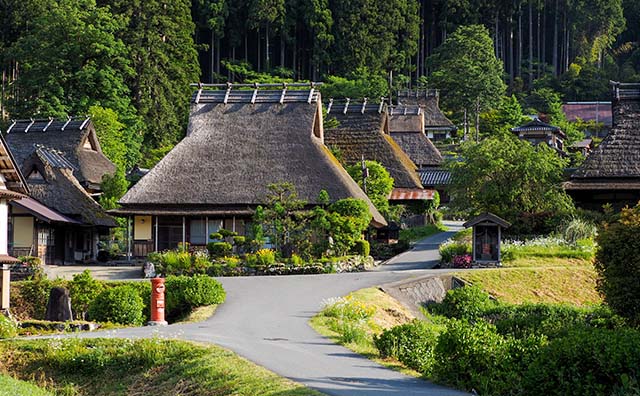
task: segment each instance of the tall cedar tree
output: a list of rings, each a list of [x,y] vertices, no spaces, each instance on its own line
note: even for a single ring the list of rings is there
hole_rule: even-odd
[[[126,20],[126,27],[118,31],[118,36],[128,48],[134,72],[127,81],[132,93],[133,102],[144,122],[144,146],[149,149],[173,144],[181,138],[186,128],[188,116],[189,97],[192,89],[188,84],[199,81],[199,71],[197,53],[193,39],[195,25],[191,18],[190,0],[176,0],[168,2],[155,0],[100,0],[103,4],[110,7],[115,16]]]

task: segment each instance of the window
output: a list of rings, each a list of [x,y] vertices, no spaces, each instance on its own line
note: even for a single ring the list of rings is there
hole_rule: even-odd
[[[206,225],[204,219],[190,219],[190,243],[194,245],[204,245],[206,240]]]
[[[209,236],[213,233],[218,232],[219,230],[223,228],[223,220],[219,219],[209,219],[208,222],[208,230]],[[208,241],[215,241],[209,237],[208,236]]]

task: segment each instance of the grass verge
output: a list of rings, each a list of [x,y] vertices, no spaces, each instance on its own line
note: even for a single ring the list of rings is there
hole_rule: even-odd
[[[329,338],[334,342],[377,362],[387,367],[398,370],[408,375],[415,376],[421,376],[415,371],[407,368],[395,359],[382,359],[373,342],[373,336],[379,334],[385,329],[411,321],[414,317],[403,305],[377,288],[366,288],[351,293],[345,298],[328,300],[325,308],[310,320],[311,327],[320,334]]]
[[[0,396],[49,396],[52,394],[43,389],[30,383],[14,379],[8,375],[0,374]]]
[[[280,377],[273,373],[246,360],[225,349],[182,341],[155,338],[142,340],[114,339],[93,339],[89,340],[69,339],[59,339],[0,342],[0,372],[6,372],[17,378],[34,382],[57,394],[68,396],[113,396],[117,395],[138,396],[150,394],[192,396],[247,395],[296,396],[309,395],[313,396],[322,394]]]
[[[402,240],[410,242],[414,242],[432,235],[436,234],[440,232],[447,231],[447,228],[441,223],[436,224],[431,224],[423,226],[418,227],[414,227],[400,230],[400,240]]]
[[[460,272],[455,275],[469,282],[478,285],[502,302],[519,304],[524,303],[568,303],[581,306],[592,304],[601,303],[602,299],[596,291],[596,272],[592,265],[581,265],[579,266],[536,268],[513,268],[478,270]]]

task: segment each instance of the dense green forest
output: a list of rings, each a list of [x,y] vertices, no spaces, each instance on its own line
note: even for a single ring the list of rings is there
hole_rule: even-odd
[[[457,123],[467,110],[488,133],[518,121],[520,112],[532,109],[558,117],[558,102],[574,100],[609,99],[609,80],[640,81],[640,2],[633,0],[247,0],[0,0],[0,58],[2,69],[2,94],[0,102],[2,119],[91,114],[103,124],[103,140],[119,140],[105,145],[119,148],[119,165],[127,169],[137,163],[152,164],[183,136],[187,119],[190,82],[323,80],[327,83],[323,89],[325,96],[389,96],[390,81],[393,88],[424,86],[442,89],[443,107]]]

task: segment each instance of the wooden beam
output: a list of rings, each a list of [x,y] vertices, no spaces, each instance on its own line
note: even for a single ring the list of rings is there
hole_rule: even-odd
[[[18,172],[14,169],[13,168],[9,169],[0,169],[0,173],[4,174],[9,173],[16,173]]]

